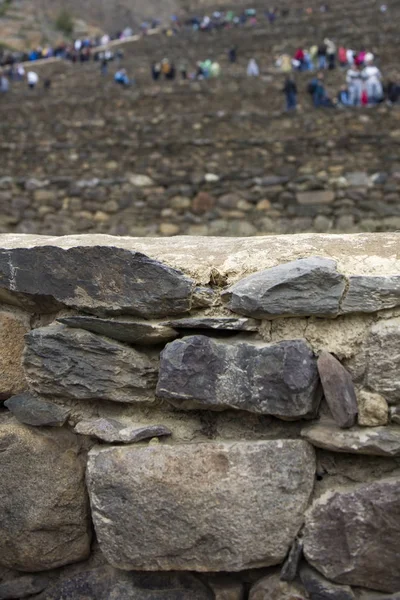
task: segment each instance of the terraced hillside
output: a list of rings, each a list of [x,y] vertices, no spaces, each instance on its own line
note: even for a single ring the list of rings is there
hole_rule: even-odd
[[[326,13],[321,13],[317,2],[311,15],[292,10],[287,18],[281,18],[272,26],[262,18],[256,27],[225,30],[218,33],[184,33],[173,38],[157,34],[124,46],[124,65],[137,84],[125,90],[112,83],[113,66],[107,77],[101,77],[97,63],[78,64],[54,63],[41,66],[41,75],[52,74],[52,89],[47,93],[40,88],[32,92],[17,83],[9,94],[0,98],[0,141],[1,231],[32,232],[62,234],[85,231],[137,235],[177,234],[242,235],[312,231],[386,231],[400,228],[400,112],[397,106],[347,110],[313,109],[306,91],[310,74],[297,74],[300,108],[295,114],[285,113],[282,92],[283,76],[274,70],[274,55],[332,37],[339,43],[356,48],[366,47],[374,52],[386,77],[400,77],[395,51],[400,2],[393,2],[384,16],[379,12],[379,4],[370,0],[359,0],[349,5],[339,1]],[[150,64],[166,55],[178,65],[183,59],[190,65],[208,57],[221,62],[221,79],[205,81],[151,81]],[[246,61],[255,55],[262,69],[262,77],[250,81],[245,74]],[[326,72],[327,89],[334,95],[345,78],[343,71]],[[240,56],[237,64],[228,64],[227,49],[237,44]]]

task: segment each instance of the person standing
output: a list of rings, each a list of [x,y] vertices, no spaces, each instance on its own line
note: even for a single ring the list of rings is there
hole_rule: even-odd
[[[358,66],[354,65],[347,71],[346,80],[348,87],[350,98],[350,106],[360,106],[363,88],[363,80],[362,75]]]
[[[367,65],[363,70],[361,74],[362,78],[365,83],[367,96],[368,100],[368,104],[376,104],[380,102],[383,96],[383,90],[381,81],[382,77],[380,70],[370,61]]]
[[[27,73],[27,77],[28,87],[33,90],[35,88],[39,81],[39,77],[36,72],[30,71]]]
[[[253,58],[252,57],[249,61],[247,68],[247,75],[250,76],[258,77],[260,74],[259,68],[257,63],[255,59]]]
[[[286,107],[287,111],[295,110],[297,105],[297,87],[294,81],[291,77],[287,77],[285,83],[283,90],[286,98]]]

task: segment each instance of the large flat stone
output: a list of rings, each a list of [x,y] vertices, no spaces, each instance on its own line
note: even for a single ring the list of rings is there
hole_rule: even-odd
[[[383,395],[390,404],[400,404],[400,317],[396,317],[391,319],[378,321],[372,328],[365,348],[367,360],[366,383],[369,388],[374,391]]]
[[[18,421],[27,425],[36,426],[60,426],[64,425],[70,413],[70,409],[46,401],[37,399],[28,392],[12,397],[4,403]]]
[[[172,316],[187,312],[190,308],[194,282],[179,271],[172,268],[139,252],[111,246],[79,246],[64,248],[51,245],[0,249],[0,288],[19,297],[24,295],[43,308],[42,298],[49,299],[61,304],[97,314],[112,313],[124,313],[147,318]]]
[[[354,386],[351,376],[336,358],[326,351],[323,351],[318,358],[318,369],[325,397],[335,422],[342,428],[350,427],[355,424],[358,411],[358,405]]]
[[[43,591],[49,585],[49,578],[42,575],[34,575],[30,574],[14,578],[0,583],[0,600],[20,600],[27,597],[30,597]]]
[[[0,495],[0,565],[16,570],[32,572],[46,570],[88,558],[90,550],[90,528],[89,511],[84,480],[85,466],[76,435],[62,428],[43,429],[26,427],[9,418],[0,423],[1,478]]]
[[[161,354],[160,373],[157,389],[157,395],[182,408],[199,408],[217,410],[232,408],[270,415],[289,420],[311,416],[316,413],[320,399],[318,374],[313,353],[304,340],[285,341],[274,344],[252,343],[224,343],[199,334],[175,341],[167,345]]]
[[[319,573],[306,564],[303,564],[300,569],[300,578],[311,600],[357,600],[353,592],[349,586],[332,583],[326,579]]]
[[[342,429],[333,423],[318,423],[306,427],[302,429],[301,434],[305,439],[315,446],[333,451],[339,452],[383,456],[400,456],[400,427],[394,426],[372,427],[374,428],[353,427],[350,429]]]
[[[241,280],[226,290],[222,296],[231,311],[250,317],[261,318],[267,318],[275,316],[307,316],[311,315],[320,316],[336,315],[339,311],[339,305],[345,286],[344,276],[337,272],[335,260],[318,257],[311,257],[290,262],[251,275]]]
[[[128,317],[103,318],[92,316],[82,316],[63,317],[58,318],[57,321],[69,327],[83,329],[123,342],[141,345],[155,345],[168,342],[176,338],[179,334],[172,327],[148,321],[138,321]]]
[[[400,275],[392,276],[353,276],[349,277],[349,286],[346,294],[342,302],[341,309],[342,313],[358,312],[365,313],[369,313],[391,308],[400,305]]]
[[[128,573],[115,569],[108,565],[97,568],[79,571],[68,576],[63,576],[40,596],[35,597],[35,600],[213,600],[213,595],[210,589],[190,573],[154,573],[150,574],[142,573]]]
[[[327,492],[313,504],[307,513],[304,534],[304,553],[308,561],[327,578],[335,582],[386,592],[397,592],[400,588],[399,552],[400,548],[400,482],[398,478],[387,478],[368,484],[363,484],[353,488]]]
[[[314,452],[308,443],[298,440],[274,440],[276,441],[217,443],[116,447],[92,450],[89,455],[87,480],[95,528],[102,552],[110,564],[118,568],[128,570],[163,570],[234,571],[276,564],[282,562],[303,521],[303,514],[313,487],[315,468]]]
[[[51,326],[35,329],[26,336],[26,349],[24,355],[24,367],[27,380],[31,389],[42,395],[51,395],[68,398],[80,399],[107,400],[130,403],[153,401],[158,369],[157,362],[146,355],[117,341],[83,330],[67,328],[62,325],[51,325]]]
[[[278,573],[271,573],[254,584],[251,589],[249,595],[249,600],[306,600],[306,594],[304,589],[300,584],[281,581]]]
[[[247,318],[223,317],[198,317],[196,318],[187,318],[166,322],[166,325],[179,330],[182,329],[201,329],[216,330],[239,331],[258,331],[259,321],[253,319]]]
[[[330,190],[318,190],[316,191],[311,191],[301,192],[297,193],[297,202],[301,205],[327,205],[332,203],[335,199],[335,193]]]

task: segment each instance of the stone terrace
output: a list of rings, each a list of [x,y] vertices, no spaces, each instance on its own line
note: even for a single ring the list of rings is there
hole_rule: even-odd
[[[47,96],[41,88],[32,93],[17,84],[7,97],[1,97],[0,231],[54,234],[93,232],[140,236],[182,234],[211,235],[249,235],[319,231],[387,231],[400,229],[399,191],[400,187],[400,113],[397,107],[336,111],[312,109],[306,90],[310,75],[298,75],[300,110],[294,116],[283,113],[282,75],[273,72],[274,55],[322,40],[326,35],[355,48],[367,47],[376,53],[385,76],[396,77],[399,73],[393,52],[396,42],[396,21],[400,13],[400,2],[391,3],[387,16],[382,16],[376,3],[360,0],[344,8],[344,3],[334,4],[329,13],[320,14],[318,2],[312,15],[299,14],[294,10],[271,27],[263,17],[255,28],[236,29],[215,34],[185,33],[171,39],[157,34],[125,47],[124,65],[137,80],[137,86],[123,91],[112,82],[113,65],[107,78],[101,80],[97,64],[77,65],[58,63],[41,67],[41,74],[50,73],[54,84]],[[196,60],[210,57],[219,61],[223,71],[219,81],[195,82],[151,82],[150,63],[166,56],[178,63],[184,58],[192,66]],[[262,78],[250,82],[244,74],[248,59],[255,55],[262,69]],[[334,95],[345,76],[338,70],[326,74],[327,87]],[[237,43],[240,61],[235,66],[227,64],[226,49]]]

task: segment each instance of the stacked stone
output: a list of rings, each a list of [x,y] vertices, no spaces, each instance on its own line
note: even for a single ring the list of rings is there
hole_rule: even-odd
[[[69,598],[164,600],[307,600],[345,600],[399,598],[400,508],[400,412],[399,408],[400,268],[399,235],[385,236],[262,238],[255,240],[151,240],[142,246],[135,240],[104,237],[42,238],[3,236],[0,240],[1,362],[0,459],[2,482],[0,489],[0,599],[32,597],[41,600]]]

